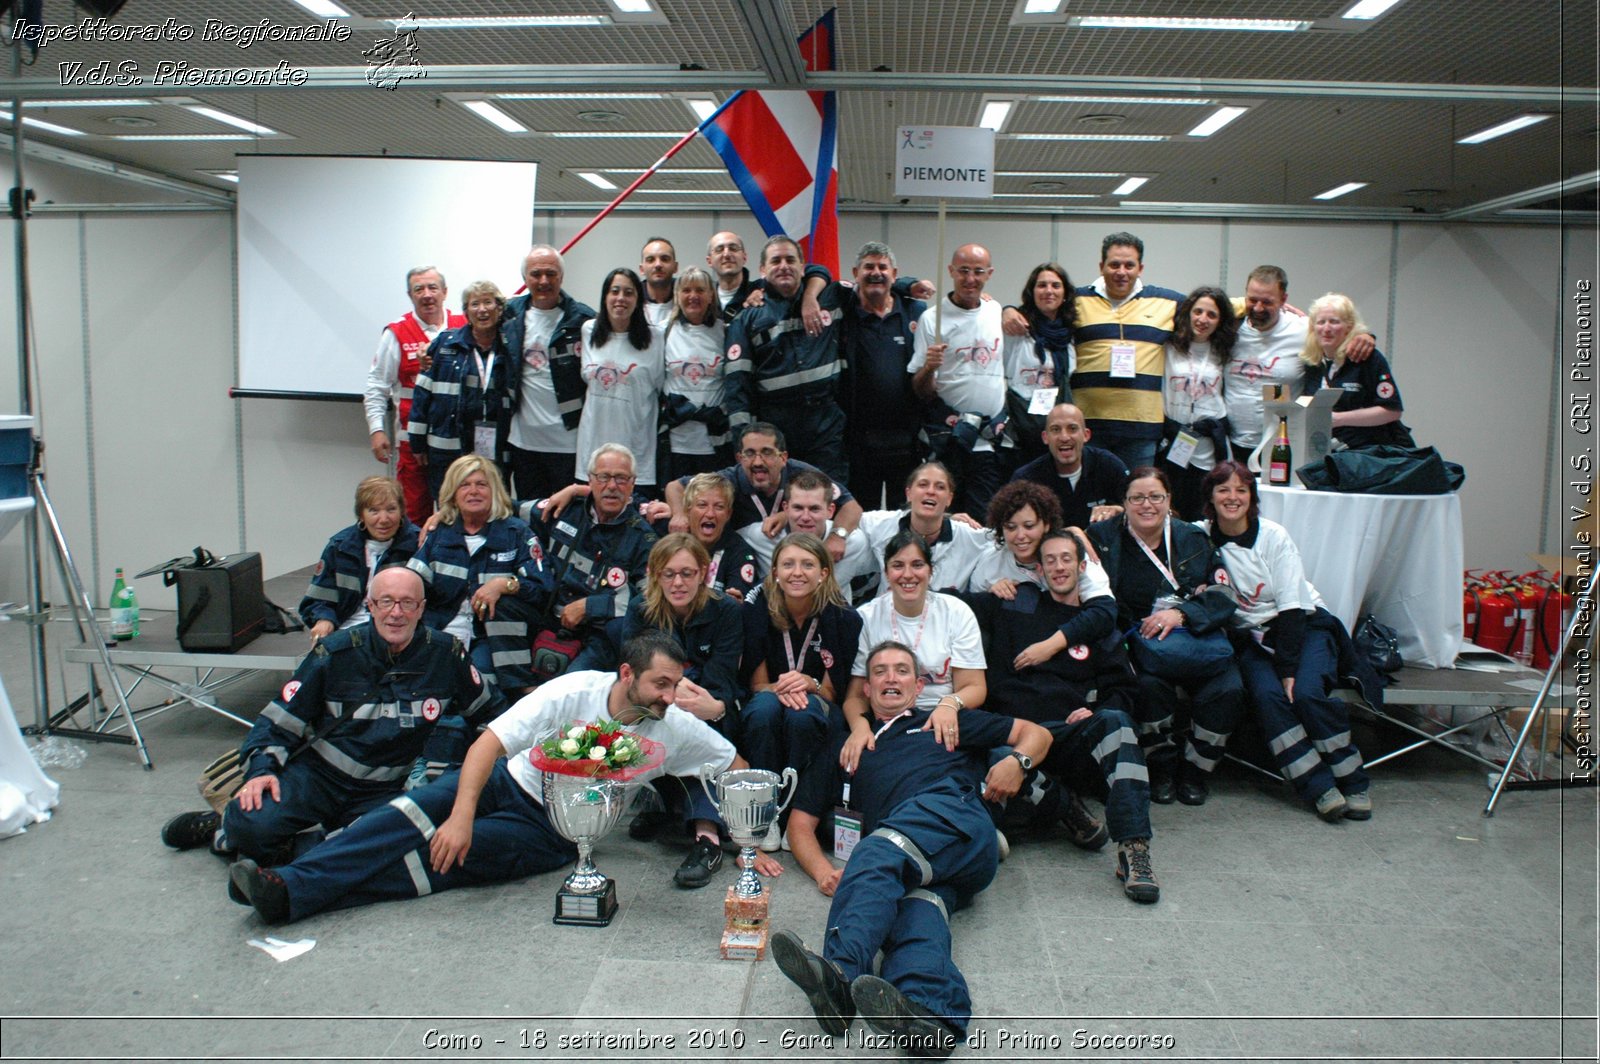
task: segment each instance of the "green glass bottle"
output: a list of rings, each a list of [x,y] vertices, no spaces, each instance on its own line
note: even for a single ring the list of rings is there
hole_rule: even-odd
[[[139,634],[139,613],[137,599],[133,588],[125,582],[123,569],[119,567],[116,571],[115,580],[110,599],[110,616],[111,634],[116,641],[128,641]]]

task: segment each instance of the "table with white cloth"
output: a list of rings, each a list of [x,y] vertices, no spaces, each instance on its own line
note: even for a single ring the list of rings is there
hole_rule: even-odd
[[[1262,516],[1284,525],[1299,549],[1307,576],[1329,608],[1353,633],[1357,619],[1368,611],[1399,633],[1401,655],[1408,666],[1451,668],[1463,644],[1462,577],[1464,566],[1464,536],[1458,495],[1380,495],[1316,491],[1262,485],[1260,491]]]

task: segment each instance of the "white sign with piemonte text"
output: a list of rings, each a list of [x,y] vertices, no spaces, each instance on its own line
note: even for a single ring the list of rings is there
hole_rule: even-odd
[[[930,196],[942,198],[992,198],[994,194],[994,131],[988,128],[958,127],[902,127],[898,130],[895,160],[895,195],[900,196]]]

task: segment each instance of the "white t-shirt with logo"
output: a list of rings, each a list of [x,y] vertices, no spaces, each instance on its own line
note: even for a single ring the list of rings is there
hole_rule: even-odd
[[[681,319],[664,330],[666,378],[665,392],[670,395],[681,395],[698,406],[713,407],[721,406],[725,399],[725,325],[719,318],[706,325],[693,325]],[[670,433],[671,453],[683,455],[706,455],[715,452],[708,429],[704,421],[694,420],[671,428]]]
[[[935,387],[939,398],[957,411],[991,417],[1002,412],[1005,406],[1006,379],[1003,353],[1002,306],[996,301],[985,301],[972,310],[959,307],[946,296],[943,300],[942,323],[943,339],[947,346],[942,366],[935,373]],[[913,357],[906,368],[913,375],[925,365],[928,346],[934,342],[935,312],[930,308],[918,319]],[[973,450],[993,451],[992,442],[981,438]]]
[[[544,773],[533,766],[527,753],[536,745],[575,722],[610,720],[607,698],[617,675],[611,672],[581,671],[562,675],[540,686],[487,725],[507,752],[507,769],[520,786],[541,804]],[[734,747],[715,730],[673,704],[661,721],[645,719],[624,729],[663,744],[667,754],[662,764],[635,778],[641,782],[663,776],[695,776],[703,764],[710,763],[724,769],[731,765],[736,753]]]
[[[1231,427],[1231,439],[1236,446],[1254,448],[1262,440],[1264,409],[1261,386],[1272,383],[1286,384],[1296,391],[1305,369],[1299,356],[1307,337],[1308,319],[1280,309],[1278,323],[1265,333],[1257,331],[1246,319],[1242,319],[1227,367],[1223,391]]]
[[[928,592],[922,616],[915,618],[904,617],[895,612],[892,597],[887,595],[875,599],[859,610],[863,623],[852,675],[867,676],[867,656],[872,647],[886,640],[901,642],[913,649],[925,686],[917,700],[918,708],[931,709],[945,696],[953,693],[953,668],[986,669],[986,664],[978,622],[970,607],[956,597],[938,592]]]
[[[604,443],[622,443],[634,452],[636,483],[648,486],[656,485],[656,440],[660,392],[665,375],[661,334],[651,329],[649,346],[641,351],[633,346],[626,332],[613,332],[601,348],[593,344],[594,320],[582,324],[581,371],[587,390],[576,440],[576,477],[587,481],[589,456]]]
[[[510,426],[508,438],[512,445],[525,450],[560,453],[575,453],[577,433],[564,427],[558,408],[553,376],[551,372],[548,346],[563,316],[559,306],[545,310],[530,305],[524,316],[524,336],[521,357],[521,402]]]

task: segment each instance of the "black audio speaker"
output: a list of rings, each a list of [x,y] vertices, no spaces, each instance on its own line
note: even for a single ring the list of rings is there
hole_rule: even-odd
[[[180,645],[185,652],[234,652],[246,645],[262,632],[266,612],[260,553],[248,552],[216,558],[208,565],[175,569],[178,612],[177,632]]]

